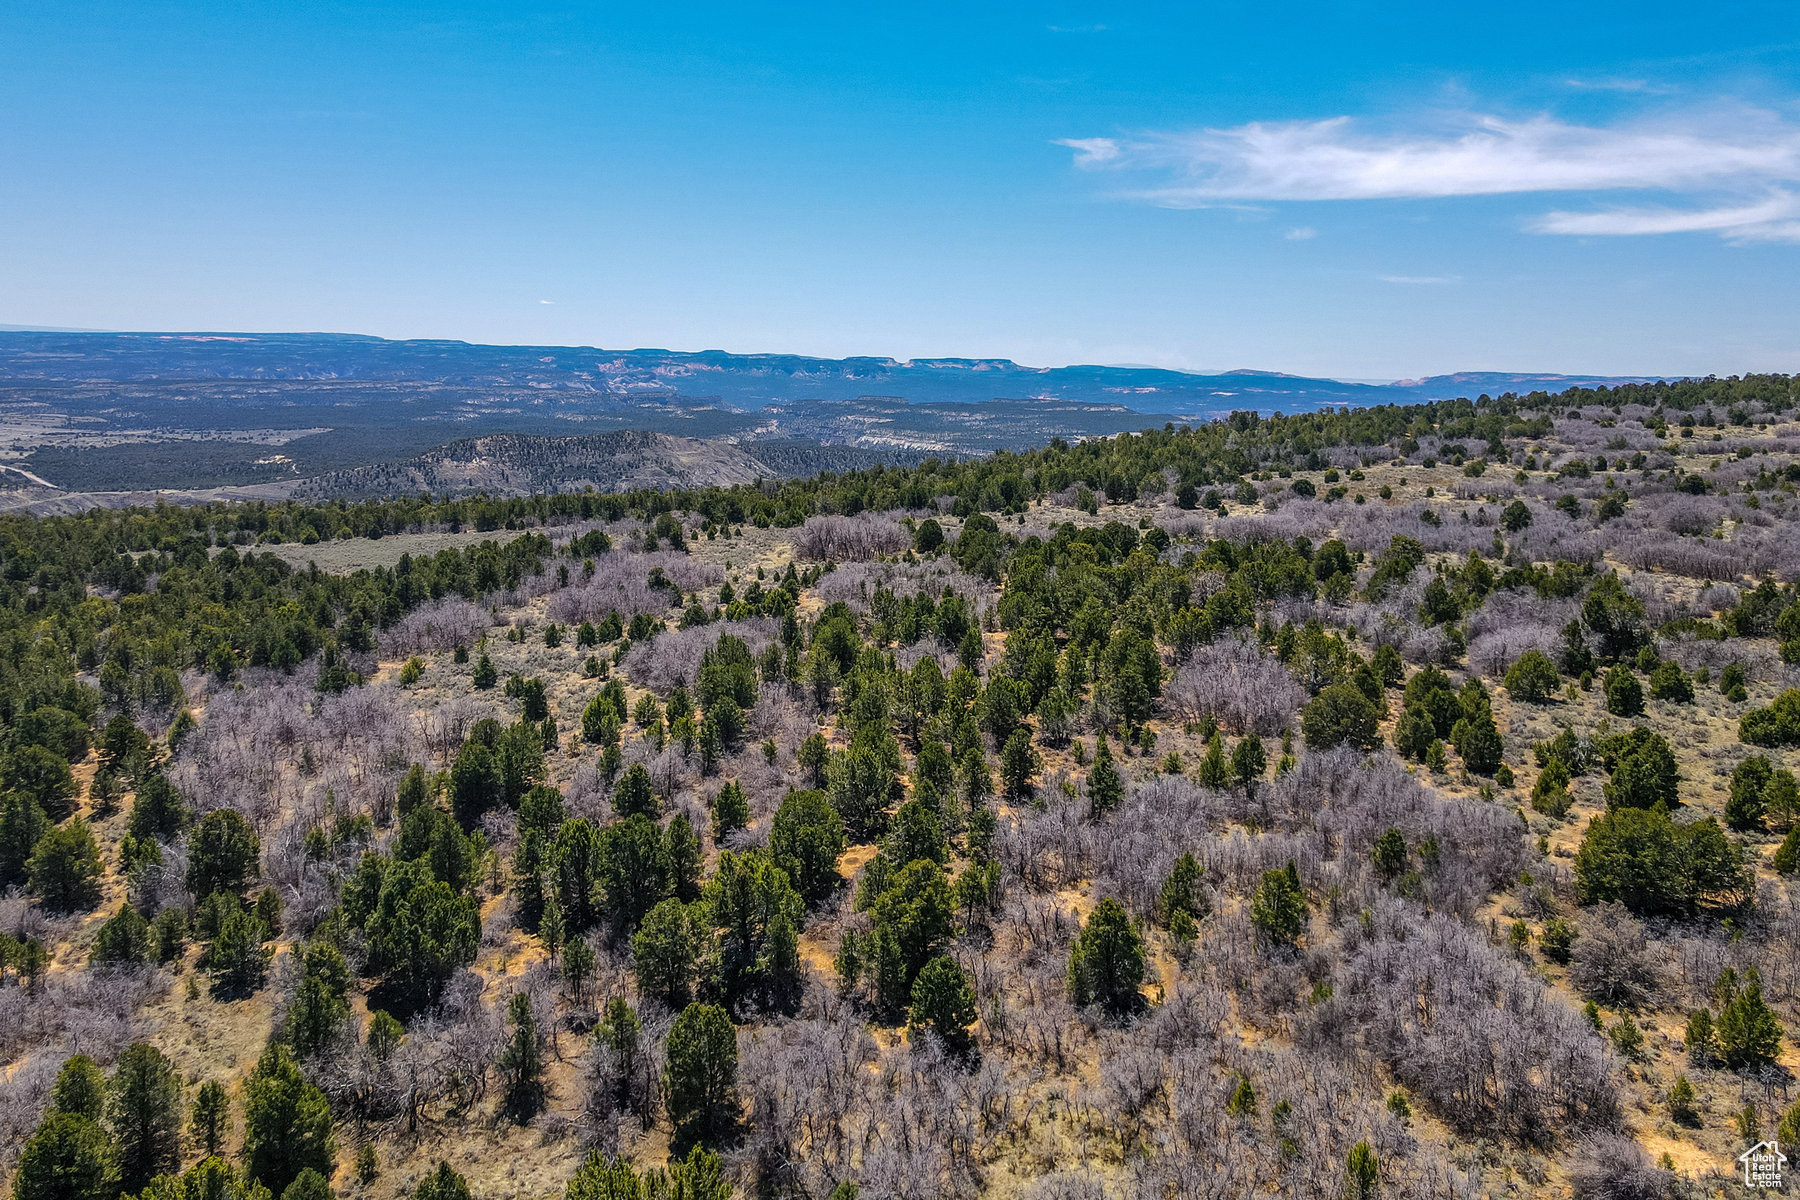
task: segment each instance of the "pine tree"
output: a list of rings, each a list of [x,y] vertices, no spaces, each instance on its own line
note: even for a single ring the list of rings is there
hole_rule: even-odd
[[[19,792],[8,792],[0,796],[0,889],[23,885],[28,879],[28,865],[35,847],[51,826],[49,817],[35,800]]]
[[[508,1020],[512,1027],[512,1033],[499,1064],[504,1087],[503,1103],[510,1117],[517,1123],[527,1124],[543,1109],[547,1093],[542,1079],[543,1059],[536,1021],[529,995],[516,992],[509,1001]]]
[[[445,1161],[440,1161],[436,1170],[424,1178],[414,1192],[414,1200],[472,1200],[472,1192],[466,1180]],[[620,1197],[620,1200],[632,1200],[632,1197]]]
[[[1198,781],[1202,786],[1221,791],[1230,785],[1231,773],[1224,749],[1223,737],[1215,728],[1208,740],[1207,749],[1198,767]]]
[[[53,1086],[50,1111],[79,1116],[98,1123],[104,1112],[108,1086],[104,1074],[94,1060],[85,1054],[75,1054],[65,1061]]]
[[[1710,1010],[1705,1008],[1693,1010],[1687,1023],[1684,1045],[1691,1062],[1699,1066],[1711,1066],[1719,1060],[1720,1050],[1716,1029]]]
[[[1346,1194],[1349,1200],[1371,1200],[1379,1194],[1380,1181],[1378,1156],[1367,1141],[1359,1141],[1349,1152],[1346,1165]]]
[[[737,1091],[738,1052],[735,1032],[723,1009],[713,1005],[696,1003],[685,1007],[667,1034],[665,1083],[668,1109],[679,1139],[693,1141],[706,1140],[727,1132],[737,1122],[739,1101]]]
[[[1233,753],[1232,768],[1235,779],[1245,790],[1246,796],[1250,795],[1255,784],[1266,770],[1267,764],[1266,751],[1260,738],[1251,733],[1240,740]]]
[[[87,1117],[66,1112],[55,1112],[45,1119],[22,1152],[13,1180],[12,1200],[118,1200],[119,1176],[115,1149],[104,1131]]]
[[[640,814],[654,819],[659,815],[660,805],[655,795],[651,779],[647,770],[641,763],[633,763],[625,772],[618,785],[613,798],[613,808],[620,818],[625,818]]]
[[[1095,817],[1103,816],[1117,808],[1123,798],[1123,785],[1114,763],[1106,738],[1103,734],[1098,737],[1094,763],[1087,778],[1087,786],[1091,815]]]
[[[224,893],[218,893],[229,908],[219,926],[217,934],[205,957],[205,965],[213,976],[213,985],[222,997],[240,998],[249,995],[263,986],[269,955],[263,944],[264,929],[253,915]]]
[[[1127,1015],[1141,1006],[1140,988],[1144,973],[1144,952],[1142,942],[1123,906],[1114,897],[1103,898],[1084,926],[1071,953],[1068,974],[1069,995],[1077,1006],[1098,1005],[1115,1017]]]
[[[181,1158],[182,1085],[172,1063],[156,1048],[142,1041],[127,1048],[119,1060],[111,1087],[107,1118],[117,1146],[121,1187],[128,1192],[138,1192],[157,1175],[177,1169]]]
[[[977,1019],[976,997],[966,972],[950,957],[940,956],[928,962],[914,980],[908,1029],[915,1038],[925,1033],[935,1036],[951,1054],[972,1065],[980,1057],[969,1029]]]
[[[591,946],[585,938],[577,937],[569,943],[564,957],[563,968],[563,978],[570,988],[577,1005],[584,1004],[586,983],[593,977],[597,964],[596,956]]]
[[[231,1126],[229,1098],[221,1084],[210,1080],[202,1084],[196,1093],[189,1124],[190,1133],[198,1144],[203,1158],[215,1156],[220,1153]]]
[[[1194,923],[1210,910],[1209,903],[1199,889],[1202,876],[1200,865],[1192,852],[1184,852],[1176,861],[1159,892],[1156,909],[1157,918],[1174,934],[1179,923],[1190,935],[1180,940],[1191,940]]]
[[[327,1176],[333,1168],[335,1149],[330,1108],[324,1093],[306,1081],[285,1045],[274,1043],[263,1053],[246,1084],[244,1153],[249,1176],[273,1192],[283,1191],[302,1171],[311,1168]]]
[[[203,899],[217,893],[241,895],[257,873],[260,845],[253,828],[243,815],[231,809],[218,809],[206,815],[190,842],[187,887],[197,897]]]
[[[1292,947],[1304,931],[1307,917],[1307,903],[1299,882],[1295,865],[1290,861],[1285,869],[1265,871],[1251,905],[1251,921],[1261,935],[1274,946]]]
[[[61,826],[50,828],[36,843],[27,866],[31,887],[42,899],[47,909],[60,914],[91,909],[100,899],[100,881],[103,870],[98,847],[88,823],[77,816]]]
[[[712,808],[712,836],[715,843],[722,843],[733,833],[749,825],[750,815],[748,803],[741,786],[735,779],[724,784],[715,799]]]
[[[538,927],[538,935],[550,961],[554,962],[564,944],[566,937],[565,919],[561,905],[552,897],[545,903]]]
[[[1671,1118],[1677,1125],[1698,1126],[1699,1120],[1695,1090],[1686,1075],[1679,1075],[1672,1086],[1668,1098],[1668,1106]]]
[[[493,688],[498,680],[498,673],[488,654],[484,651],[480,656],[471,674],[471,681],[474,687],[479,690],[487,690]]]
[[[154,949],[149,923],[129,904],[104,924],[96,938],[90,961],[96,966],[135,967],[146,965],[152,961]]]

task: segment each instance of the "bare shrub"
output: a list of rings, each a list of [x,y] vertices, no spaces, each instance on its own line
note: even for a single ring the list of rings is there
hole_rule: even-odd
[[[461,598],[452,597],[430,602],[413,610],[380,635],[379,641],[384,651],[394,657],[449,651],[459,646],[473,645],[488,628],[491,618],[486,608]]]
[[[633,552],[614,550],[596,558],[594,575],[557,591],[547,605],[550,620],[571,625],[586,620],[598,621],[614,610],[625,620],[639,613],[661,615],[680,602],[676,591],[689,593],[718,585],[723,579],[722,568],[678,551]],[[651,584],[652,573],[659,570],[673,588],[656,587]]]
[[[1545,1145],[1572,1131],[1609,1126],[1619,1115],[1610,1053],[1589,1025],[1536,978],[1463,925],[1447,917],[1423,914],[1416,906],[1383,894],[1373,903],[1367,924],[1352,922],[1343,928],[1350,948],[1333,998],[1320,1007],[1322,1020],[1348,1019],[1400,1080],[1452,1126],[1468,1134],[1501,1132],[1531,1144]]]
[[[1574,1200],[1668,1200],[1676,1180],[1673,1173],[1652,1165],[1648,1155],[1635,1140],[1622,1134],[1602,1133],[1590,1137],[1572,1157],[1568,1172]]]
[[[1620,904],[1606,902],[1583,911],[1570,969],[1570,981],[1587,997],[1610,1007],[1638,1007],[1648,1002],[1659,989],[1644,927]]]
[[[890,517],[874,514],[860,514],[856,516],[825,515],[809,517],[795,535],[793,543],[795,556],[808,561],[865,560],[888,554],[899,554],[912,547],[912,536],[905,526]]]
[[[1288,669],[1247,638],[1229,638],[1196,648],[1190,660],[1181,666],[1165,689],[1165,700],[1181,715],[1196,721],[1211,713],[1231,732],[1271,735],[1290,725],[1307,695]]]
[[[885,588],[897,596],[928,595],[935,600],[941,598],[947,589],[967,599],[980,617],[994,603],[996,591],[991,582],[963,572],[947,559],[934,559],[917,563],[895,562],[848,562],[821,576],[813,590],[825,605],[842,602],[858,614],[868,614],[875,591]]]

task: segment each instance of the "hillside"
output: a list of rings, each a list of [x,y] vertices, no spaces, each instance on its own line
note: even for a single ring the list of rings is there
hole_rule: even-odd
[[[1754,1140],[1800,1134],[1800,890],[1800,380],[1760,377],[1207,423],[1008,455],[770,481],[754,450],[673,438],[475,439],[420,458],[386,501],[301,500],[0,518],[0,613],[15,653],[0,659],[8,787],[1,805],[0,1172],[31,1180],[43,1163],[130,1164],[112,1196],[232,1195],[411,1196],[445,1162],[483,1200],[683,1196],[1166,1200],[1173,1196],[1693,1198],[1734,1193],[1735,1157]],[[646,474],[600,485],[624,446]],[[202,1084],[210,1098],[230,1126],[190,1122]]]
[[[883,461],[887,456],[846,447],[826,447],[811,443],[768,443],[741,447],[724,442],[641,431],[556,438],[498,434],[452,442],[409,460],[329,473],[299,482],[293,493],[302,498],[348,497],[363,498],[426,492],[435,495],[485,494],[500,496],[592,489],[603,492],[740,486],[764,479],[859,468]]]

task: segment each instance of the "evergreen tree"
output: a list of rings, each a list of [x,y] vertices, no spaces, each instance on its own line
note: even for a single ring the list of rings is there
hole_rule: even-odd
[[[1348,1154],[1346,1168],[1346,1193],[1348,1200],[1373,1200],[1380,1192],[1379,1160],[1377,1155],[1366,1140],[1357,1143]]]
[[[1231,779],[1231,770],[1225,753],[1223,737],[1215,727],[1208,740],[1207,749],[1198,767],[1198,782],[1204,787],[1216,790],[1222,790],[1229,786]]]
[[[104,1074],[96,1063],[87,1054],[75,1054],[65,1061],[52,1088],[50,1111],[83,1117],[97,1123],[102,1117],[105,1109],[108,1086]]]
[[[578,937],[569,943],[563,964],[563,979],[572,992],[577,1006],[584,1002],[587,983],[592,978],[597,967],[597,959],[592,947],[585,937]]]
[[[133,908],[128,904],[102,926],[96,938],[90,961],[93,965],[128,968],[147,965],[153,960],[154,946],[149,923]]]
[[[334,1196],[324,1176],[316,1170],[309,1168],[300,1173],[296,1178],[282,1193],[281,1200],[334,1200]]]
[[[217,893],[241,895],[257,873],[260,845],[253,828],[243,815],[232,809],[216,809],[204,818],[190,841],[187,880],[188,888],[196,897],[205,898]]]
[[[553,964],[567,941],[567,928],[561,905],[552,899],[544,907],[538,925],[538,937],[546,952],[547,957]]]
[[[493,749],[472,738],[460,748],[451,766],[449,786],[452,810],[458,822],[464,829],[472,830],[478,827],[483,815],[499,805],[504,785],[500,767]]]
[[[1115,1017],[1126,1016],[1141,1007],[1142,998],[1138,990],[1144,977],[1144,952],[1142,942],[1122,905],[1113,897],[1104,898],[1089,917],[1072,950],[1067,978],[1071,999],[1079,1006],[1097,1005]]]
[[[1726,825],[1736,832],[1748,832],[1762,828],[1766,809],[1765,791],[1774,775],[1773,764],[1765,757],[1759,755],[1748,758],[1734,769],[1730,779],[1729,794],[1723,812]]]
[[[750,820],[749,806],[740,784],[734,779],[724,784],[715,798],[712,807],[712,837],[715,843],[722,843],[734,833],[746,827]]]
[[[159,770],[148,775],[137,786],[137,795],[131,798],[131,818],[126,827],[133,837],[143,840],[154,838],[166,842],[186,828],[189,815],[187,804],[168,777]]]
[[[1606,710],[1615,716],[1633,717],[1643,714],[1643,690],[1641,684],[1628,667],[1616,666],[1606,672],[1604,688]]]
[[[471,681],[474,687],[479,690],[487,690],[493,688],[498,681],[498,672],[491,660],[490,656],[484,651],[479,657],[471,675]]]
[[[1240,740],[1233,752],[1232,769],[1235,780],[1245,790],[1247,797],[1267,767],[1267,756],[1261,739],[1252,733]]]
[[[1779,1054],[1783,1030],[1774,1012],[1763,999],[1760,975],[1752,968],[1742,988],[1731,988],[1722,1000],[1721,1011],[1716,1025],[1721,1059],[1726,1066],[1735,1070],[1758,1068],[1772,1063]]]
[[[1379,836],[1371,849],[1370,858],[1377,872],[1383,880],[1391,880],[1406,870],[1408,859],[1408,848],[1403,834],[1398,828],[1389,828]]]
[[[1094,762],[1087,779],[1087,788],[1091,815],[1098,818],[1116,809],[1123,799],[1123,786],[1105,736],[1098,736]]]
[[[230,1104],[224,1088],[218,1083],[210,1080],[201,1084],[197,1091],[191,1112],[189,1127],[191,1135],[199,1147],[203,1159],[220,1154],[231,1127]]]
[[[664,830],[663,856],[667,866],[667,888],[672,895],[686,902],[694,901],[699,895],[702,852],[700,842],[687,813],[683,811],[676,814]]]
[[[657,997],[671,1009],[678,1009],[691,1001],[699,954],[699,936],[687,907],[674,898],[661,902],[646,915],[632,941],[633,954],[640,992]]]
[[[512,1032],[499,1064],[504,1089],[503,1104],[509,1116],[517,1123],[527,1124],[543,1109],[546,1097],[543,1075],[542,1049],[530,997],[516,992],[509,1001],[508,1019]]]
[[[0,889],[24,885],[28,878],[28,866],[34,849],[51,827],[51,822],[41,806],[34,800],[18,792],[0,793]]]
[[[733,1004],[751,1001],[765,1007],[787,1009],[798,996],[800,978],[797,935],[804,913],[804,902],[790,884],[785,872],[771,863],[765,853],[725,851],[705,889],[702,904],[716,933],[717,983],[723,998]]]
[[[1380,745],[1379,713],[1376,707],[1354,684],[1346,682],[1331,685],[1322,690],[1302,711],[1302,727],[1307,747],[1318,750],[1347,745],[1367,752]]]
[[[1561,682],[1560,676],[1554,663],[1543,651],[1534,648],[1526,651],[1506,672],[1503,684],[1514,699],[1539,705],[1548,702],[1554,695]]]
[[[117,1200],[119,1193],[119,1173],[115,1148],[105,1132],[88,1117],[59,1111],[48,1116],[24,1147],[13,1180],[13,1200]]]
[[[283,1191],[302,1171],[311,1168],[328,1178],[334,1164],[335,1146],[330,1108],[324,1093],[305,1080],[286,1046],[275,1042],[264,1052],[246,1083],[244,1152],[249,1176],[273,1192]]]
[[[6,758],[5,767],[8,784],[12,790],[40,805],[53,821],[65,820],[74,813],[73,801],[78,789],[67,760],[61,755],[43,746],[27,745],[13,750]]]
[[[1182,941],[1190,941],[1197,932],[1196,923],[1210,911],[1210,903],[1200,889],[1203,872],[1193,852],[1184,852],[1175,862],[1158,895],[1156,914],[1159,921]]]
[[[424,768],[421,764],[413,763],[397,787],[396,794],[396,813],[402,820],[415,810],[429,803],[432,796]]]
[[[735,1032],[724,1010],[714,1005],[695,1003],[684,1008],[667,1034],[665,1084],[668,1109],[679,1139],[686,1141],[714,1140],[737,1124],[739,1103],[737,1092],[738,1051]]]
[[[436,1170],[425,1177],[414,1191],[413,1200],[472,1200],[472,1193],[466,1179],[452,1168],[446,1161],[440,1161]],[[635,1197],[625,1196],[619,1200],[635,1200]],[[608,1197],[596,1200],[612,1200]]]
[[[84,819],[77,817],[60,826],[50,828],[38,841],[27,864],[31,888],[53,913],[71,913],[92,908],[100,900],[100,882],[103,872],[99,851],[90,827]]]
[[[215,937],[204,958],[205,965],[213,977],[213,988],[223,997],[242,998],[258,990],[264,983],[269,955],[263,944],[265,931],[254,915],[223,893],[214,893],[226,902],[226,915],[220,923]]]
[[[315,938],[300,950],[301,977],[289,1007],[286,1027],[289,1040],[296,1054],[304,1058],[324,1051],[349,1015],[347,996],[351,975],[342,953],[334,943],[322,938]]]
[[[1251,921],[1263,939],[1276,946],[1292,947],[1305,930],[1307,916],[1307,902],[1299,881],[1295,865],[1290,861],[1285,869],[1265,871],[1251,905]]]
[[[117,1147],[121,1187],[127,1192],[137,1192],[159,1174],[179,1169],[182,1141],[182,1085],[172,1063],[154,1046],[140,1042],[128,1047],[121,1056],[112,1081],[107,1117]]]
[[[841,882],[837,867],[846,844],[841,818],[821,791],[790,791],[774,817],[770,834],[769,851],[774,862],[785,871],[808,906],[820,904]]]
[[[1028,799],[1032,792],[1031,778],[1041,769],[1041,758],[1033,747],[1028,730],[1021,728],[1014,730],[1006,740],[1001,752],[1001,772],[1006,797],[1010,802],[1018,803]]]
[[[654,820],[659,814],[660,804],[655,794],[648,771],[641,763],[634,763],[626,770],[617,787],[613,799],[613,809],[623,819],[639,814]]]
[[[1800,870],[1800,823],[1796,823],[1785,836],[1772,857],[1771,866],[1779,874],[1791,875]]]
[[[950,1053],[968,1063],[974,1063],[979,1057],[970,1029],[978,1017],[975,995],[967,974],[957,962],[945,955],[931,959],[922,969],[913,983],[908,1031],[915,1038],[927,1032],[938,1039]]]

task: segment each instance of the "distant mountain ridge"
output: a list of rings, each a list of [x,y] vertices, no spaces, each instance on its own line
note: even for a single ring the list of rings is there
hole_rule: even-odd
[[[743,412],[795,402],[887,397],[923,402],[979,403],[999,399],[1047,399],[1114,402],[1140,412],[1208,416],[1234,408],[1297,411],[1328,404],[1366,405],[1452,398],[1473,389],[1523,390],[1649,379],[1472,372],[1385,384],[1354,383],[1245,368],[1205,375],[1154,367],[1085,365],[1032,368],[1007,359],[939,357],[903,360],[865,355],[834,359],[800,355],[553,346],[492,346],[440,340],[391,340],[355,334],[137,333],[0,332],[0,381],[104,381],[247,380],[302,382],[388,382],[584,393],[593,407],[624,406],[659,401],[690,407],[707,402]]]
[[[584,452],[581,439],[639,430],[736,446],[776,476],[912,461],[929,454],[964,456],[1214,419],[1240,409],[1285,414],[1623,381],[1611,378],[1475,372],[1393,383],[1322,379],[1244,368],[1203,374],[1143,366],[1029,367],[1002,358],[821,358],[802,355],[486,345],[320,333],[87,333],[0,330],[0,460],[65,492],[123,494],[316,484],[337,494],[581,486],[653,486],[710,469],[735,479],[756,468],[727,453],[713,461],[665,443],[642,443],[649,459],[635,466],[601,463],[596,456],[611,443],[630,459],[637,444],[597,442]],[[577,439],[555,455],[536,443],[518,442],[487,458],[461,444],[497,436]]]

